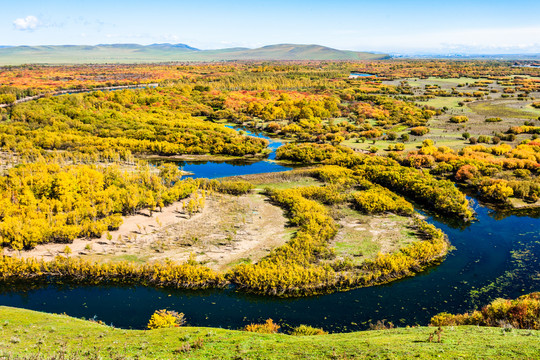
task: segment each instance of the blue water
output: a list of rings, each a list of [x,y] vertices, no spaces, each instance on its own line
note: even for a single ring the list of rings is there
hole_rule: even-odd
[[[367,73],[352,73],[349,75],[353,76],[366,77],[377,77],[376,75]]]
[[[475,208],[478,220],[468,225],[446,223],[433,217],[427,219],[444,231],[455,248],[441,264],[416,276],[382,286],[364,288],[321,296],[287,299],[257,296],[239,292],[234,289],[195,291],[114,286],[75,286],[51,284],[31,289],[27,286],[0,285],[0,304],[87,318],[95,317],[115,326],[126,328],[144,328],[151,314],[158,309],[169,309],[185,313],[190,325],[239,329],[249,323],[272,318],[284,327],[307,324],[335,332],[365,329],[372,323],[384,319],[400,326],[428,323],[431,316],[441,312],[464,312],[487,303],[497,297],[514,298],[525,293],[540,290],[540,220],[537,213],[520,216],[495,212],[477,204]],[[184,170],[195,172],[195,177],[216,177],[288,170],[270,159],[254,163],[230,162],[183,163]],[[282,143],[274,142],[274,149]]]
[[[268,157],[268,160],[275,160],[275,152],[283,143],[282,141],[266,136],[261,132],[258,132],[250,131],[244,128],[236,126],[235,126],[228,125],[224,126],[241,132],[249,136],[259,138],[266,139],[269,143],[267,147],[271,150],[271,152]]]
[[[246,135],[265,139],[269,141],[268,147],[271,151],[267,158],[262,161],[239,160],[223,161],[218,162],[214,161],[177,162],[178,166],[183,170],[194,174],[186,177],[201,178],[213,178],[262,173],[286,171],[293,167],[281,165],[275,162],[275,150],[283,144],[281,141],[270,138],[260,133],[256,133],[236,128],[232,126],[226,126],[236,130],[243,131]]]
[[[184,170],[195,175],[188,175],[185,177],[202,178],[207,178],[211,179],[221,177],[225,177],[239,175],[245,175],[261,173],[276,172],[291,170],[293,167],[286,167],[270,161],[264,161],[249,163],[243,160],[236,162],[232,161],[222,162],[178,162],[178,166]]]
[[[455,228],[435,220],[429,220],[444,230],[455,248],[443,263],[416,276],[382,286],[363,288],[345,292],[304,298],[284,299],[256,296],[237,292],[233,289],[201,291],[184,291],[138,287],[49,285],[33,290],[17,289],[10,286],[0,287],[0,304],[88,318],[96,316],[107,323],[126,328],[144,328],[151,314],[157,309],[167,308],[186,313],[189,325],[231,328],[239,328],[249,323],[271,318],[282,324],[294,325],[305,324],[321,327],[330,331],[350,331],[367,328],[370,322],[385,319],[399,326],[422,324],[427,324],[431,316],[443,311],[450,312],[463,312],[484,304],[497,297],[515,297],[533,291],[540,291],[540,219],[526,216],[508,216],[496,221],[493,212],[482,206],[477,206],[478,220],[465,229]],[[530,255],[518,263],[511,258],[511,251]],[[497,282],[497,287],[490,290],[489,284]],[[479,295],[475,296],[475,291],[483,288]]]

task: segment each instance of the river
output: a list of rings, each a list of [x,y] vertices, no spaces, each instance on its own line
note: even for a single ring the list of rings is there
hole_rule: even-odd
[[[187,172],[193,174],[186,177],[201,178],[215,178],[232,176],[237,175],[245,175],[263,173],[286,171],[293,169],[293,167],[283,165],[275,161],[275,151],[283,144],[280,140],[267,137],[262,134],[249,131],[245,129],[240,129],[228,124],[226,127],[242,131],[247,135],[265,139],[269,141],[268,147],[271,151],[267,158],[261,161],[232,160],[228,161],[183,161],[177,162],[178,166]]]
[[[148,288],[140,286],[74,286],[62,284],[52,284],[32,289],[24,287],[0,286],[0,305],[5,305],[55,313],[64,313],[76,317],[95,318],[118,327],[142,329],[156,309],[169,309],[185,313],[189,325],[238,329],[249,323],[272,318],[283,326],[305,324],[322,328],[332,332],[352,331],[368,328],[370,323],[385,319],[399,326],[427,324],[431,316],[441,312],[463,312],[488,302],[497,297],[515,297],[533,291],[540,291],[540,220],[538,214],[516,215],[500,214],[478,204],[472,199],[478,220],[465,227],[448,224],[428,214],[428,221],[439,227],[447,234],[454,249],[443,263],[416,276],[385,285],[320,296],[286,299],[250,295],[230,289],[222,290],[192,291]],[[194,177],[215,177],[287,170],[291,168],[274,163],[272,154],[268,160],[251,163],[228,162],[182,163],[183,169],[194,173]],[[274,149],[281,144],[277,141],[271,140]]]

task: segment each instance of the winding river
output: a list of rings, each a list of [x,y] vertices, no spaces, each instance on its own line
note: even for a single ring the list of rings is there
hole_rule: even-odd
[[[478,220],[466,227],[446,223],[428,214],[428,220],[445,231],[455,248],[443,263],[416,276],[385,285],[320,296],[286,299],[257,296],[237,292],[232,288],[224,290],[186,291],[142,287],[102,286],[76,286],[53,284],[31,289],[20,287],[0,286],[0,305],[5,305],[55,313],[65,313],[74,317],[96,318],[118,327],[143,329],[155,309],[170,309],[185,313],[189,325],[238,329],[249,323],[271,318],[283,326],[305,324],[323,328],[332,332],[366,329],[372,323],[385,319],[399,326],[427,324],[431,316],[441,312],[463,312],[479,306],[497,297],[515,297],[533,291],[540,291],[540,214],[503,214],[492,211],[472,199]],[[290,170],[273,161],[273,153],[268,160],[250,163],[232,162],[178,163],[183,169],[194,173],[195,177],[215,178],[224,176]],[[279,146],[280,142],[270,139],[273,150]]]

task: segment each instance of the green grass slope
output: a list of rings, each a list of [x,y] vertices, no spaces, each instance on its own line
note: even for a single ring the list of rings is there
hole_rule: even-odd
[[[35,354],[40,354],[39,359],[66,358],[73,359],[101,358],[110,359],[165,359],[178,358],[201,359],[413,359],[538,359],[540,355],[540,331],[514,330],[468,326],[444,328],[441,343],[427,341],[434,328],[425,327],[407,328],[314,336],[293,336],[281,334],[262,334],[211,328],[189,327],[163,329],[147,331],[117,329],[70,317],[0,306],[0,359],[35,358]]]
[[[41,64],[122,63],[140,63],[186,61],[216,61],[239,60],[371,60],[389,58],[384,54],[376,54],[364,52],[344,51],[317,45],[297,45],[291,44],[271,45],[256,49],[238,48],[211,50],[200,50],[181,44],[174,45],[170,44],[156,44],[145,46],[134,44],[113,44],[109,45],[85,46],[81,45],[46,46],[21,46],[0,48],[0,65]]]

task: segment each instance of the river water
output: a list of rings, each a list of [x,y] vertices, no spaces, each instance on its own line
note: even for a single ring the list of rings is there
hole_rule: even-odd
[[[63,284],[52,284],[34,288],[0,285],[0,305],[5,305],[55,313],[64,313],[76,317],[95,318],[122,328],[144,328],[153,312],[158,309],[169,309],[185,313],[189,325],[238,329],[249,323],[272,318],[284,327],[305,324],[323,328],[332,332],[351,331],[369,328],[369,324],[384,319],[398,326],[427,324],[431,316],[441,312],[464,312],[486,303],[497,297],[515,297],[533,291],[540,291],[540,220],[538,214],[500,214],[476,203],[472,198],[478,220],[466,226],[446,223],[430,215],[427,220],[444,230],[454,248],[443,263],[416,276],[384,285],[319,296],[285,299],[250,295],[231,288],[223,290],[189,291],[150,288],[139,286],[74,286]],[[290,170],[269,159],[253,163],[180,163],[186,171],[194,172],[195,177],[215,177]],[[273,142],[273,148],[279,146],[280,142]]]
[[[201,161],[188,162],[182,161],[177,163],[179,167],[188,172],[195,174],[187,177],[202,178],[215,178],[232,176],[285,171],[293,169],[292,167],[279,164],[275,160],[275,150],[284,143],[280,141],[266,136],[260,133],[256,133],[242,129],[238,129],[232,126],[227,127],[242,131],[247,135],[254,137],[263,138],[269,141],[268,148],[272,151],[264,161],[248,161],[242,160],[220,161],[219,162],[211,161],[199,162]]]

